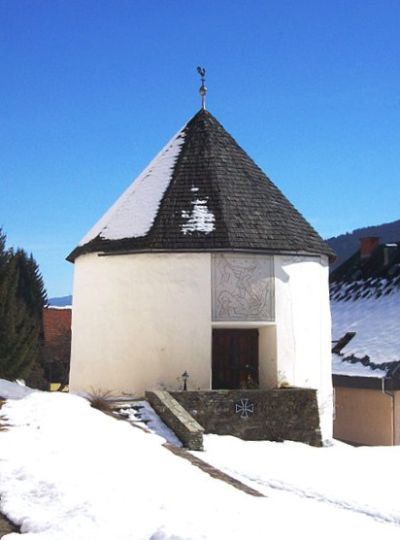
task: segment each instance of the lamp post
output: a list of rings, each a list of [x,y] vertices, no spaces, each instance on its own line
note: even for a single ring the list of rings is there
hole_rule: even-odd
[[[187,391],[187,382],[189,378],[189,375],[186,370],[182,375],[183,383],[183,390],[186,391]]]

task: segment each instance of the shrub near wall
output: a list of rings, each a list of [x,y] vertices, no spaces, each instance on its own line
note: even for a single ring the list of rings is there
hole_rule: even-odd
[[[320,427],[320,421],[316,390],[299,388],[284,388],[267,391],[259,390],[224,390],[202,391],[170,392],[172,396],[204,427],[206,433],[237,436],[245,440],[265,440],[278,441],[289,440],[302,442],[315,446],[322,446]]]

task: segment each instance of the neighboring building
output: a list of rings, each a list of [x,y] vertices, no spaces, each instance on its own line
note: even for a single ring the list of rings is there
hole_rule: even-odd
[[[43,326],[44,348],[45,372],[46,379],[53,385],[50,389],[57,389],[60,385],[64,385],[68,384],[69,365],[71,345],[71,308],[63,308],[48,306],[43,309]],[[57,388],[53,387],[57,384]]]
[[[331,330],[329,305],[328,264],[334,254],[309,224],[210,113],[202,109],[175,136],[84,238],[67,259],[75,263],[70,384],[71,390],[101,389],[142,395],[146,388],[182,389],[182,374],[188,372],[187,389],[268,388],[289,385],[319,389],[324,439],[331,436],[332,410],[330,352]]]
[[[360,249],[331,274],[332,335],[334,340],[333,370],[333,383],[335,388],[336,414],[334,425],[334,436],[340,439],[359,444],[380,445],[400,444],[400,243],[380,244],[378,237],[368,237],[361,240]]]

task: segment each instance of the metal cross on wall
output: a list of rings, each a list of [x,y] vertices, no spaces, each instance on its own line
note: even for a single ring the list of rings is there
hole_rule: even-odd
[[[249,414],[253,414],[254,412],[254,404],[249,402],[249,399],[245,398],[246,399],[242,399],[237,403],[235,405],[235,412],[236,414],[240,414],[240,418],[248,418]]]

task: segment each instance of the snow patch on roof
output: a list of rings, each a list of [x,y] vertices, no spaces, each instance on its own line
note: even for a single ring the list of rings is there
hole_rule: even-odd
[[[198,198],[191,202],[193,209],[189,212],[182,210],[181,217],[187,220],[181,227],[182,232],[185,234],[197,231],[206,233],[207,234],[213,231],[214,229],[215,218],[212,212],[208,209],[207,205],[208,197],[201,199]],[[191,187],[191,192],[197,192],[198,188]]]
[[[357,332],[355,336],[341,352],[346,356],[352,355],[361,358],[367,355],[373,363],[379,363],[396,361],[400,360],[400,334],[399,330],[400,312],[400,289],[396,287],[386,294],[378,296],[360,297],[356,299],[352,298],[345,300],[335,300],[331,301],[332,321],[332,338],[337,341],[347,332],[352,331]]]
[[[133,238],[145,236],[149,231],[157,214],[163,196],[170,183],[175,165],[183,144],[185,135],[183,127],[167,144],[148,166],[137,178],[80,242],[81,247],[98,236],[107,240],[117,240],[125,238]]]

